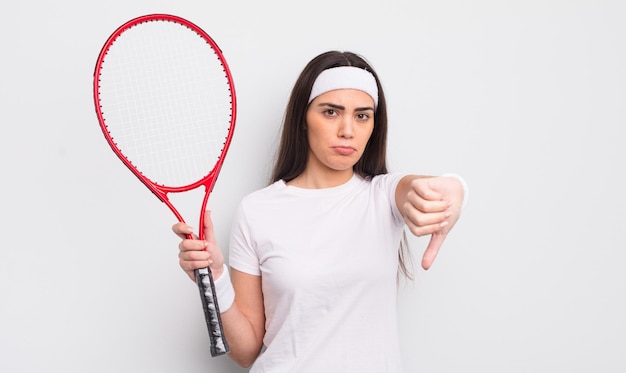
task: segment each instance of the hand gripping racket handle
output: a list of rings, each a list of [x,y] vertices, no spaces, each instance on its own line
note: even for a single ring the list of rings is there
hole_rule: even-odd
[[[212,278],[212,274],[209,268],[195,269],[196,282],[198,286],[203,309],[210,339],[210,352],[213,357],[225,354],[229,352],[229,347],[224,335],[223,325],[221,319],[217,296]]]

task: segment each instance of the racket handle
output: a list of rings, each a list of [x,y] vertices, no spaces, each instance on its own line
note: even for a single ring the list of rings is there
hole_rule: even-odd
[[[209,334],[210,344],[210,349],[212,357],[223,355],[229,352],[229,347],[225,337],[221,317],[214,284],[212,274],[209,268],[195,269],[196,282],[198,286],[202,303],[205,319]]]

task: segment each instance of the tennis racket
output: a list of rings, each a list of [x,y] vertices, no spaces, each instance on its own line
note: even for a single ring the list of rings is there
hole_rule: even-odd
[[[128,169],[171,210],[179,221],[184,222],[183,217],[168,197],[168,193],[181,193],[204,187],[205,191],[200,210],[199,238],[203,239],[203,220],[208,200],[224,161],[234,130],[236,115],[236,99],[232,76],[221,50],[210,36],[195,24],[177,16],[165,14],[151,14],[132,19],[121,26],[107,39],[97,59],[93,84],[95,108],[101,129],[110,147]],[[225,355],[230,349],[225,338],[210,267],[194,271],[209,333],[211,356]]]

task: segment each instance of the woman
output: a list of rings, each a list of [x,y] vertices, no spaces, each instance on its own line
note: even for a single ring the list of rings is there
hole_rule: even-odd
[[[458,220],[465,193],[464,183],[457,177],[427,177],[388,172],[386,164],[387,113],[384,94],[376,73],[363,58],[353,53],[330,51],[317,56],[307,64],[295,84],[286,111],[279,151],[271,185],[247,196],[241,201],[232,231],[229,250],[230,275],[223,256],[215,241],[210,214],[205,223],[206,241],[185,238],[192,228],[180,222],[172,230],[183,239],[179,247],[180,265],[193,280],[193,269],[210,266],[215,280],[226,338],[230,346],[230,357],[243,367],[253,365],[250,372],[398,372],[402,370],[398,342],[396,302],[398,269],[404,270],[402,241],[405,225],[415,236],[432,235],[422,261],[425,270],[430,267],[446,235]]]

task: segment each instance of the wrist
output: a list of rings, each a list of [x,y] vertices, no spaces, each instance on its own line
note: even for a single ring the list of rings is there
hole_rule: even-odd
[[[225,271],[227,272],[225,264],[222,265],[217,267],[210,267],[211,273],[214,281],[215,281],[223,275]]]
[[[221,270],[222,274],[218,276],[214,272],[214,285],[220,311],[220,313],[224,313],[233,305],[235,296],[234,289],[231,282],[228,267],[224,264]]]

